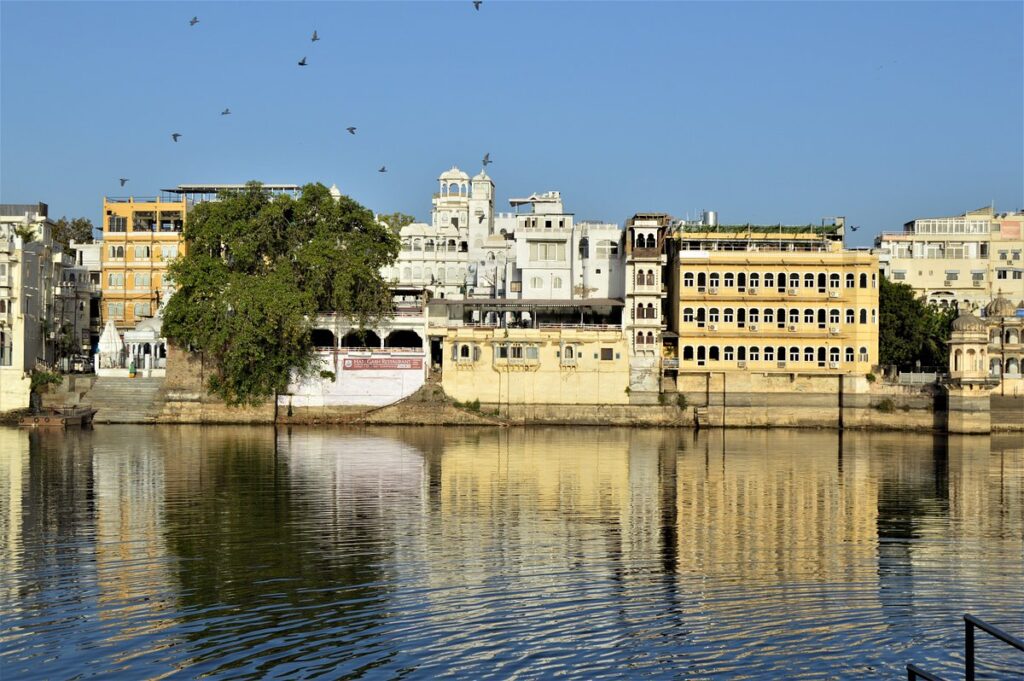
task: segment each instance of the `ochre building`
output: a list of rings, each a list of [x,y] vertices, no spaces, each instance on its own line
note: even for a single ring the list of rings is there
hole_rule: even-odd
[[[156,316],[159,308],[166,303],[172,290],[167,275],[167,265],[186,249],[182,235],[187,205],[185,198],[164,200],[160,197],[143,197],[109,198],[104,197],[102,264],[102,322],[112,320],[119,329],[132,329],[141,320]]]
[[[865,251],[852,251],[843,249],[843,219],[838,217],[832,225],[820,227],[683,225],[676,234],[670,261],[670,329],[678,338],[666,345],[665,354],[677,356],[679,372],[776,371],[834,374],[868,374],[878,362],[878,296],[879,276],[877,256]]]

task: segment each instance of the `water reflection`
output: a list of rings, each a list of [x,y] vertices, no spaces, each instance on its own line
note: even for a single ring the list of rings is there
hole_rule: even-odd
[[[354,430],[106,427],[79,434],[0,432],[0,669],[18,678],[58,678],[89,675],[153,678],[175,673],[235,678],[321,674],[329,678],[371,676],[649,676],[684,678],[872,678],[897,675],[910,658],[952,677],[962,644],[959,614],[971,610],[1012,631],[1024,632],[1024,584],[1020,578],[1024,523],[1024,443],[1013,437],[947,437],[790,431],[648,431],[621,429]],[[1013,657],[992,647],[983,659],[990,679],[1011,674]]]

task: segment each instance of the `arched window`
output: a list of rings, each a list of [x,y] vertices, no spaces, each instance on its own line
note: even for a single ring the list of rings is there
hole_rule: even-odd
[[[649,286],[655,286],[655,276],[653,270],[647,270],[646,283]]]
[[[855,275],[852,273],[847,273],[846,276],[846,284],[845,284],[847,288],[854,288],[855,282]]]
[[[867,288],[868,283],[867,285],[868,280],[867,275],[866,273],[862,273],[861,275],[860,273],[860,288]]]
[[[693,273],[688,272],[683,275],[683,287],[694,287],[694,277]]]
[[[860,312],[860,323],[863,324],[867,324],[867,309],[861,309]]]
[[[846,323],[851,324],[855,323],[855,311],[852,309],[846,309]]]
[[[851,364],[854,360],[854,349],[851,347],[847,347],[845,350],[845,361]]]

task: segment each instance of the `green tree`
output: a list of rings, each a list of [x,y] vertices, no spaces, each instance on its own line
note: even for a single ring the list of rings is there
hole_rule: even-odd
[[[69,246],[71,240],[81,243],[92,243],[94,239],[93,236],[93,225],[91,220],[82,217],[70,219],[64,216],[54,222],[51,232],[52,238],[55,243],[59,243],[66,250]]]
[[[920,361],[922,366],[934,367],[946,365],[948,358],[948,344],[952,322],[957,313],[955,309],[944,309],[928,304],[917,296],[909,285],[891,282],[882,277],[879,291],[879,344],[880,364],[908,367]]]
[[[307,376],[314,368],[310,334],[313,315],[319,312],[336,312],[352,318],[361,328],[391,314],[392,297],[379,269],[393,262],[398,253],[398,239],[387,227],[376,222],[372,213],[346,195],[336,201],[322,184],[306,184],[297,200],[285,195],[274,196],[253,181],[244,190],[222,194],[217,201],[201,203],[190,213],[183,232],[188,252],[171,264],[170,273],[177,287],[164,312],[163,332],[177,344],[202,352],[217,367],[206,387],[229,404],[257,404],[285,388],[293,371]]]
[[[395,234],[399,233],[401,228],[415,222],[415,217],[410,215],[399,212],[388,214],[383,214],[378,216],[378,220],[388,225]]]

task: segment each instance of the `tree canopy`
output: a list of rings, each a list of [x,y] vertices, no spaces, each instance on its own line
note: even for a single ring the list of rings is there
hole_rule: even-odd
[[[93,234],[93,223],[87,218],[79,217],[70,219],[64,216],[54,222],[51,231],[52,240],[67,250],[72,239],[79,243],[92,243],[94,239]]]
[[[415,217],[410,215],[399,212],[379,215],[378,219],[382,222],[388,225],[395,234],[399,233],[402,227],[406,226],[415,222]]]
[[[284,194],[274,195],[253,181],[244,190],[221,194],[217,201],[201,203],[189,213],[183,231],[188,251],[171,264],[169,272],[177,288],[164,313],[163,332],[171,341],[201,353],[217,367],[206,387],[229,404],[256,404],[285,389],[293,371],[307,375],[313,368],[311,332],[313,316],[319,312],[335,312],[348,316],[361,328],[391,314],[392,296],[379,268],[393,262],[398,252],[398,239],[387,227],[376,222],[372,212],[345,195],[336,201],[322,183],[305,185],[297,199]]]
[[[879,342],[880,364],[904,367],[912,366],[919,360],[924,367],[944,367],[948,362],[948,346],[953,320],[958,312],[953,308],[941,308],[928,304],[922,299],[917,297],[914,291],[909,285],[891,282],[882,276],[879,293]]]

